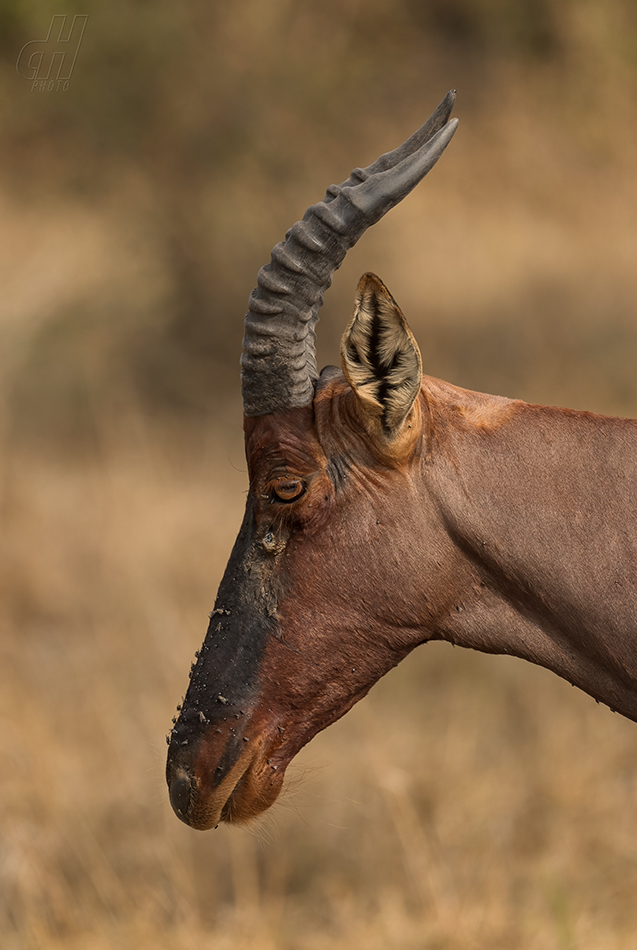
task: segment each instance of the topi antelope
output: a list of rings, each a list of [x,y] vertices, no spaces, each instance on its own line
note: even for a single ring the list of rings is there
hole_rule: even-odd
[[[426,123],[400,147],[326,192],[273,250],[271,263],[260,271],[246,319],[242,361],[246,451],[250,483],[246,509],[181,711],[169,738],[167,777],[173,809],[182,820],[198,830],[250,819],[275,802],[290,760],[312,737],[346,713],[374,683],[419,644],[438,639],[486,652],[516,655],[546,667],[631,719],[637,720],[637,666],[635,600],[637,549],[637,423],[470,392],[423,375],[419,350],[400,309],[378,277],[365,273],[358,286],[354,314],[341,343],[341,367],[316,372],[314,330],[324,293],[347,252],[368,228],[405,197],[434,165],[455,133],[456,120],[448,120],[455,96],[450,92]]]

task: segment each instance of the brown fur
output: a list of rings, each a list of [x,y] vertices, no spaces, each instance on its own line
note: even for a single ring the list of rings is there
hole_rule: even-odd
[[[313,405],[246,419],[245,431],[252,511],[247,526],[249,544],[236,576],[251,576],[256,598],[271,630],[259,654],[258,679],[246,712],[177,746],[171,760],[172,775],[187,776],[192,788],[187,821],[194,827],[250,819],[275,801],[290,759],[318,732],[344,714],[385,673],[420,643],[437,638],[487,652],[513,654],[547,667],[627,717],[637,720],[637,512],[633,496],[637,478],[637,422],[538,406],[468,391],[424,376],[417,399],[404,403],[404,418],[379,431],[377,408],[341,375],[332,371],[319,380]],[[240,750],[217,782],[215,775],[232,741]],[[195,670],[193,696],[204,696]],[[224,673],[202,667],[202,677]]]
[[[274,531],[281,542],[277,563],[285,577],[285,596],[275,605],[279,634],[267,643],[261,666],[259,695],[245,731],[249,746],[220,786],[209,785],[217,757],[216,743],[204,743],[195,769],[199,801],[190,817],[194,827],[208,827],[219,820],[246,820],[270,805],[278,793],[287,763],[312,736],[344,714],[385,673],[419,643],[437,638],[488,652],[512,653],[548,667],[628,717],[637,719],[637,623],[634,616],[637,530],[633,491],[637,478],[637,423],[533,406],[469,392],[425,378],[418,405],[422,422],[408,458],[387,464],[359,419],[350,389],[339,376],[318,391],[314,408],[246,420],[246,440],[252,490],[259,498],[256,535]],[[267,487],[281,473],[301,477],[308,486],[303,498],[283,506],[271,503]],[[337,488],[327,474],[330,457],[342,456],[348,474]]]

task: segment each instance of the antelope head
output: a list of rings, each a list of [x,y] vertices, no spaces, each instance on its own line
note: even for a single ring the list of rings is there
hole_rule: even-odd
[[[423,422],[420,352],[399,308],[379,278],[367,273],[359,283],[353,317],[341,342],[341,371],[329,366],[318,374],[314,347],[315,327],[324,294],[347,252],[371,225],[403,199],[432,168],[453,136],[458,121],[449,119],[455,96],[451,91],[424,125],[402,145],[334,187],[293,226],[259,273],[246,318],[242,360],[245,442],[250,488],[244,518],[218,593],[205,642],[192,669],[189,688],[169,740],[167,776],[172,806],[179,818],[198,830],[251,818],[270,806],[280,792],[287,764],[315,734],[343,715],[380,677],[434,630],[436,618],[452,593],[423,592],[410,539],[416,508],[432,562],[445,560],[450,577],[454,562],[443,529],[415,498],[415,470],[421,465]],[[406,502],[395,505],[397,491]]]

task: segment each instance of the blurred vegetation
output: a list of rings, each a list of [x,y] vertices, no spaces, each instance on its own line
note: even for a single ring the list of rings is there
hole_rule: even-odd
[[[285,0],[168,4],[81,2],[71,12],[90,16],[69,91],[37,94],[15,71],[16,52],[30,39],[46,35],[51,9],[47,3],[3,1],[0,11],[4,87],[0,104],[3,134],[0,174],[13,200],[42,206],[66,201],[104,219],[127,246],[125,254],[145,254],[155,292],[141,303],[124,276],[113,273],[98,300],[77,299],[52,314],[35,345],[34,359],[45,359],[46,344],[72,351],[79,333],[99,336],[93,347],[102,353],[101,372],[108,377],[116,363],[151,410],[209,414],[219,392],[236,391],[242,315],[257,270],[273,244],[333,177],[346,176],[351,165],[392,145],[418,124],[449,86],[460,88],[459,112],[467,129],[454,146],[464,183],[446,181],[442,188],[469,191],[471,176],[485,208],[515,191],[523,204],[559,202],[545,213],[560,217],[564,182],[554,180],[571,163],[573,179],[631,169],[635,135],[626,118],[635,107],[636,11],[630,2],[462,0],[308,4]],[[68,429],[68,397],[39,371],[37,394],[17,401],[31,419],[39,406],[61,399],[60,417]],[[506,128],[512,114],[532,128],[530,143],[539,153],[516,156]],[[518,302],[510,297],[485,304],[511,310]],[[453,349],[462,355],[463,334],[454,332]],[[343,321],[325,334],[333,346]],[[538,161],[548,174],[538,182]],[[105,346],[105,323],[109,328],[111,346]]]
[[[637,6],[628,0],[396,0],[186,2],[81,0],[62,9],[39,0],[0,0],[0,235],[3,301],[0,307],[0,592],[0,751],[0,945],[3,949],[104,948],[354,948],[527,950],[633,948],[636,919],[635,729],[541,670],[431,645],[407,662],[299,757],[286,799],[254,834],[226,829],[200,837],[179,824],[170,811],[163,781],[164,739],[241,515],[245,484],[240,425],[238,361],[247,297],[271,247],[328,185],[405,139],[452,86],[458,89],[459,132],[433,176],[352,251],[328,295],[319,330],[321,362],[334,362],[359,273],[377,269],[400,301],[421,344],[426,371],[465,386],[543,402],[636,415]],[[45,37],[53,13],[88,14],[89,20],[68,92],[36,92],[15,70],[24,43]]]

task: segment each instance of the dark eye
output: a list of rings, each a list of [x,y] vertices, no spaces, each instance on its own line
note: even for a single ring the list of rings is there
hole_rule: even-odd
[[[280,477],[273,482],[272,489],[273,493],[277,500],[284,502],[289,502],[294,500],[301,496],[305,490],[305,483],[301,479],[293,477]]]

